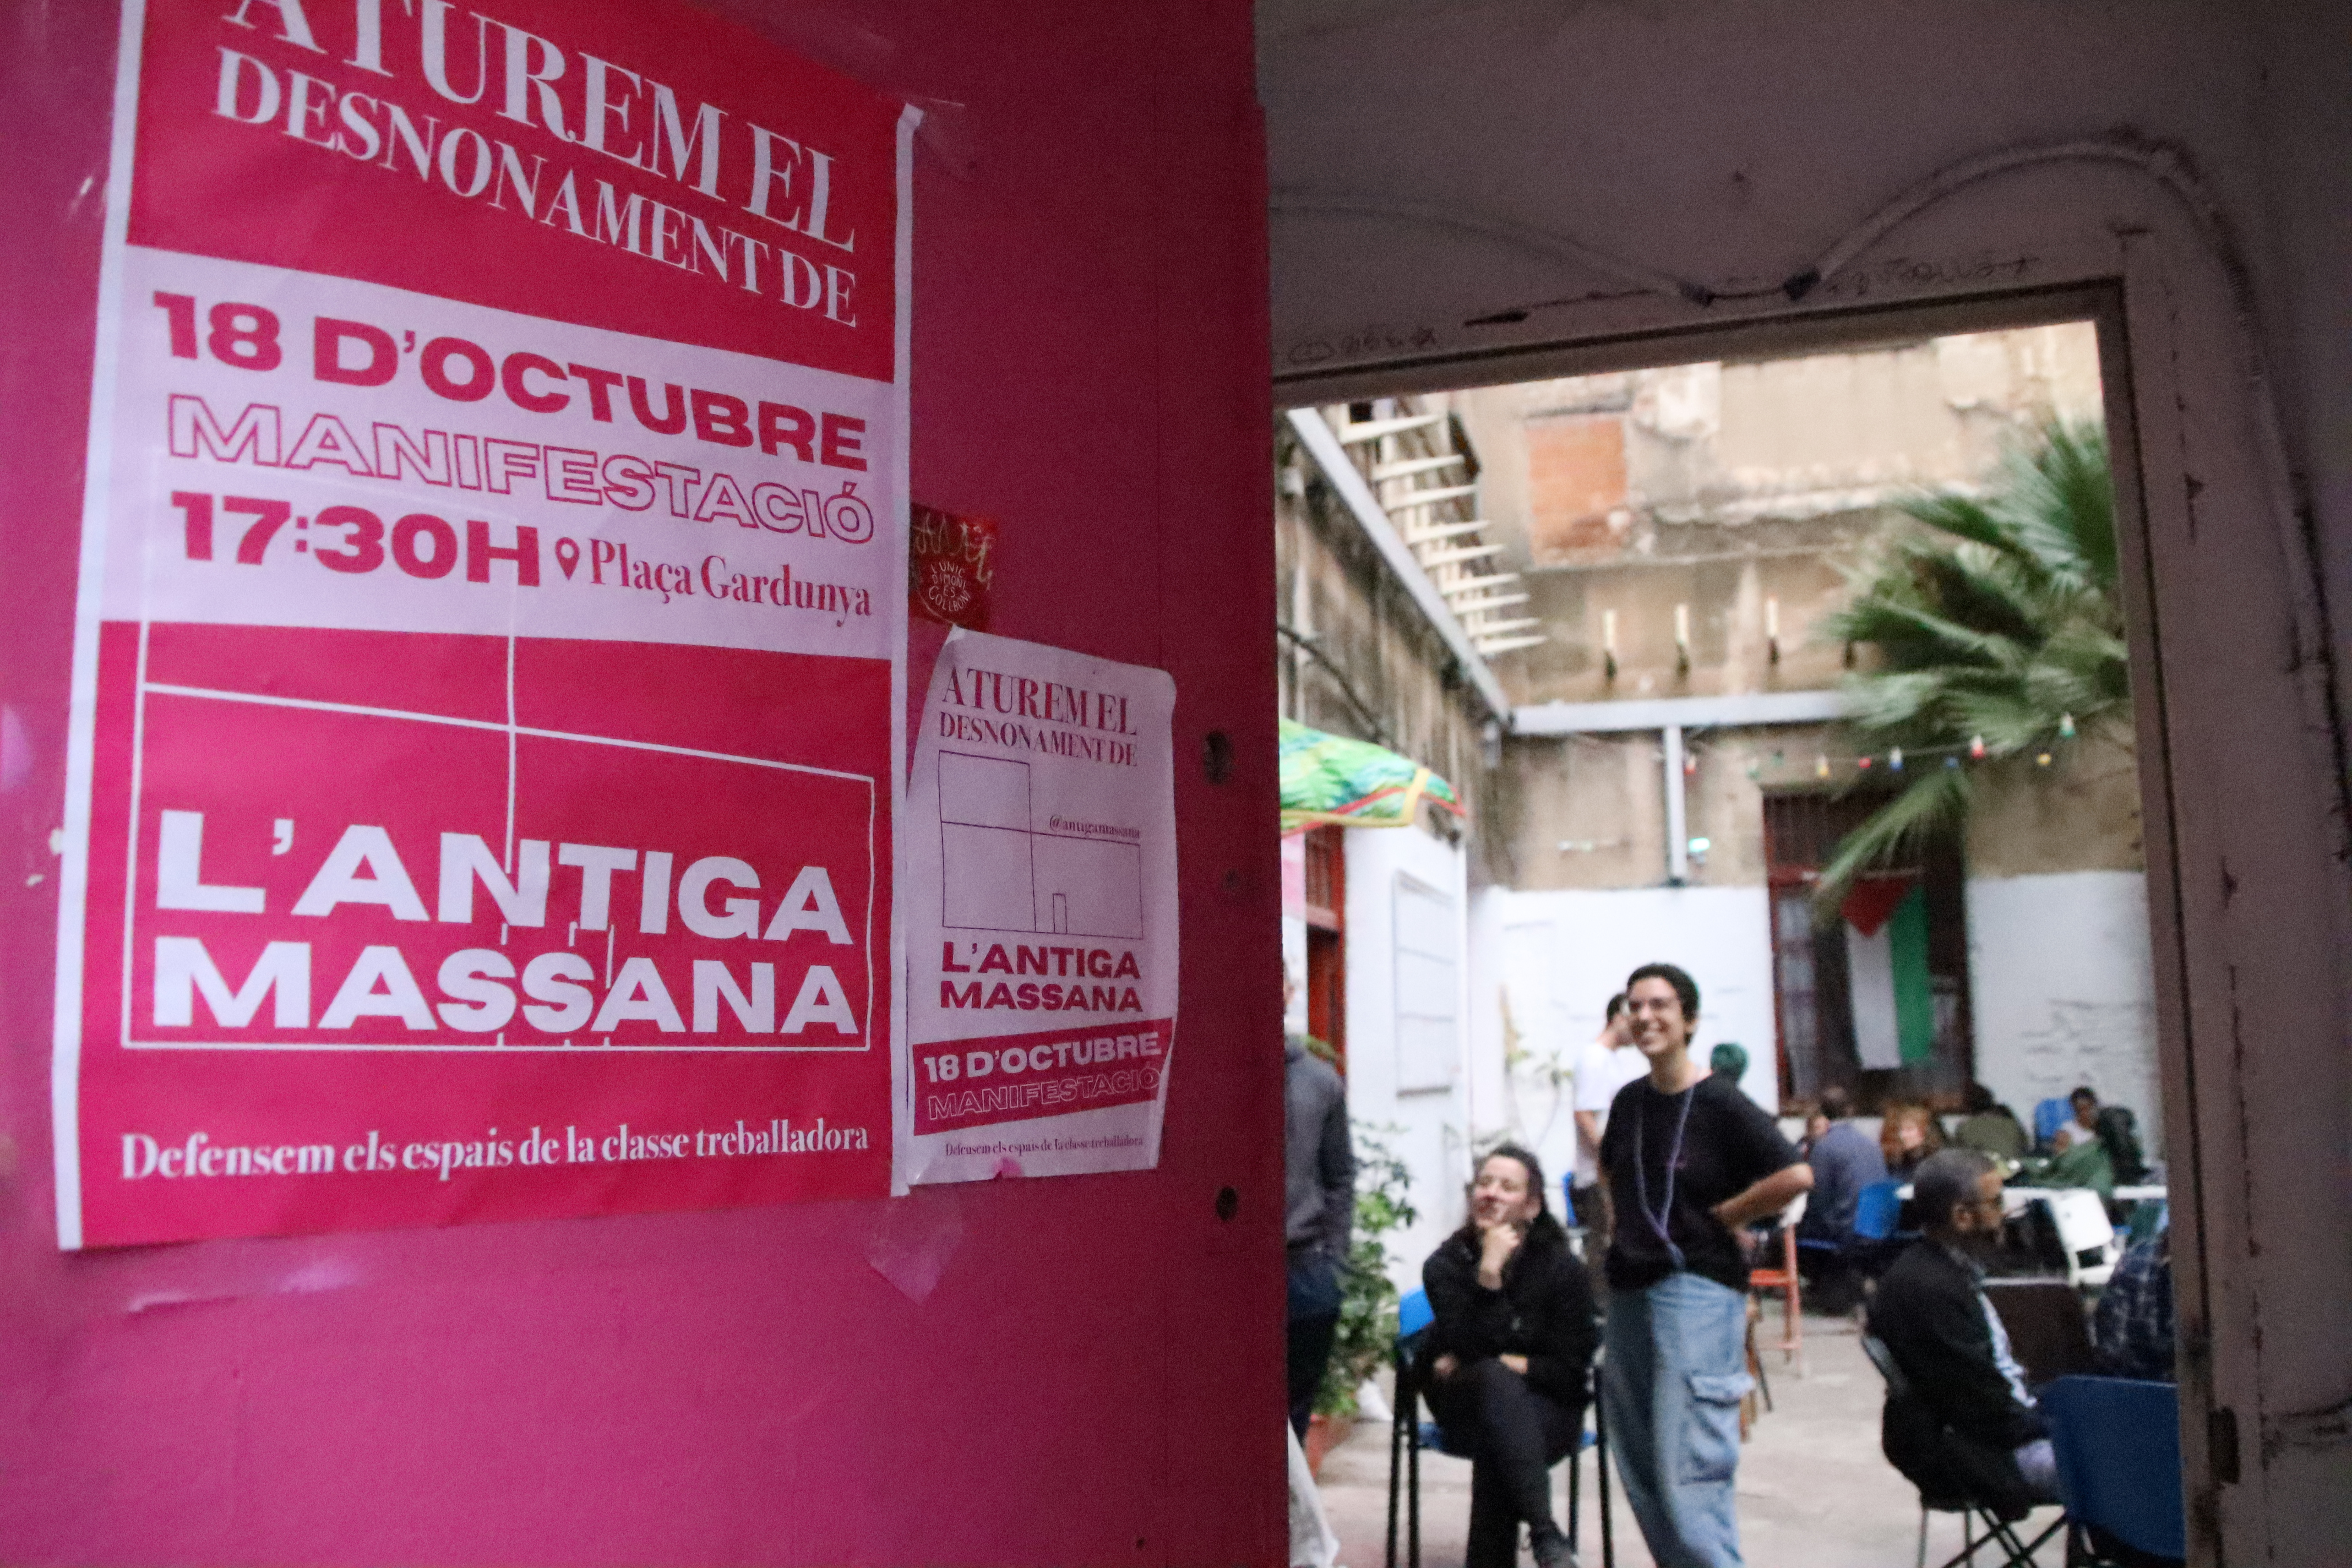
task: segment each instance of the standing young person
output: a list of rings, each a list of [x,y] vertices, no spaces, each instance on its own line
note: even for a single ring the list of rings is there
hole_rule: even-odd
[[[1748,1262],[1738,1235],[1742,1227],[1778,1214],[1811,1185],[1811,1173],[1765,1111],[1690,1057],[1691,1035],[1699,1016],[1699,989],[1685,971],[1655,963],[1634,970],[1627,983],[1627,1016],[1648,1073],[1622,1089],[1610,1111],[1601,1152],[1617,1217],[1605,1268],[1609,1287],[1601,1390],[1620,1475],[1653,1557],[1661,1568],[1739,1568],[1734,1482],[1739,1447],[1738,1403],[1749,1385],[1744,1357]]]
[[[1605,1247],[1610,1230],[1605,1184],[1600,1170],[1599,1154],[1609,1109],[1624,1085],[1642,1076],[1647,1068],[1639,1051],[1633,1047],[1622,992],[1609,998],[1601,1034],[1580,1053],[1573,1082],[1573,1119],[1577,1134],[1571,1197],[1576,1221]]]

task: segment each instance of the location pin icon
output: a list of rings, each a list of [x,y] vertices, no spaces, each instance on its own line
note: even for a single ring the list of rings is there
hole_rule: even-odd
[[[572,576],[579,563],[581,552],[578,543],[569,537],[561,537],[554,545],[552,550],[567,581]]]

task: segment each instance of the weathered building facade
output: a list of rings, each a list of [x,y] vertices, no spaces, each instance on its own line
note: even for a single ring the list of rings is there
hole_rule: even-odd
[[[1916,1097],[1951,1105],[1972,1077],[2021,1110],[2084,1081],[2159,1125],[2137,781],[2127,735],[2091,729],[2041,764],[1927,757],[1908,763],[1977,768],[1978,798],[1962,839],[1930,854],[1918,869],[1929,894],[1936,1037],[1932,1059],[1884,1068],[1858,1041],[1843,922],[1815,900],[1815,876],[1842,834],[1906,777],[1902,758],[1860,753],[1835,718],[1838,689],[1873,657],[1821,632],[1891,539],[1916,526],[1895,509],[1906,495],[1984,485],[2009,443],[2031,439],[2042,420],[2096,421],[2101,383],[2094,333],[2086,324],[1939,338],[1792,360],[1688,365],[1474,390],[1449,400],[1482,453],[1481,504],[1549,638],[1495,660],[1517,715],[1486,817],[1498,874],[1474,915],[1474,1052],[1517,1131],[1568,1149],[1562,1077],[1627,968],[1654,956],[1685,963],[1707,992],[1701,1043],[1735,1042],[1748,1052],[1750,1093],[1804,1101],[1833,1080],[1859,1089],[1865,1104]]]
[[[1427,799],[1403,826],[1319,826],[1285,838],[1284,963],[1298,988],[1289,1024],[1328,1042],[1346,1076],[1352,1120],[1405,1163],[1423,1219],[1397,1241],[1396,1258],[1418,1259],[1455,1224],[1476,1131],[1499,1120],[1475,1098],[1481,1080],[1470,1056],[1470,914],[1480,891],[1504,872],[1493,857],[1509,839],[1497,826],[1508,700],[1486,662],[1488,651],[1532,646],[1507,575],[1485,564],[1502,550],[1480,540],[1481,457],[1444,400],[1383,400],[1377,404],[1294,411],[1276,426],[1277,670],[1285,719],[1386,747],[1441,775],[1457,795],[1459,812]]]

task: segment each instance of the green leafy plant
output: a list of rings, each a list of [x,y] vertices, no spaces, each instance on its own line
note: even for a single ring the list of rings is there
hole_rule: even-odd
[[[1313,1408],[1319,1415],[1351,1417],[1357,1411],[1357,1389],[1388,1362],[1397,1331],[1399,1293],[1390,1279],[1387,1237],[1417,1221],[1418,1215],[1410,1199],[1411,1173],[1389,1142],[1401,1128],[1354,1129],[1358,1170],[1354,1230],[1332,1354]]]
[[[1901,861],[1964,822],[1979,783],[1973,763],[2039,756],[2095,726],[2128,743],[2126,658],[2116,592],[2117,555],[2107,442],[2098,426],[2050,421],[2007,450],[1996,478],[1981,497],[1950,493],[1915,497],[1900,508],[1914,523],[1874,566],[1856,578],[1853,598],[1823,625],[1825,637],[1876,649],[1875,666],[1847,682],[1848,726],[1864,754],[1902,751],[1915,760],[1903,787],[1842,840],[1822,874],[1817,896],[1833,901],[1864,871]]]

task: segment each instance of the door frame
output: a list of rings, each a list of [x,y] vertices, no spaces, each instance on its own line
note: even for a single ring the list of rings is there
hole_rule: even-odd
[[[2352,1207],[2342,1201],[2343,1151],[2352,1132],[2352,752],[2314,527],[2297,498],[2263,361],[2263,330],[2229,237],[2182,184],[2088,168],[1962,188],[1906,254],[1892,254],[1885,233],[1803,298],[1564,300],[1493,334],[1503,341],[1276,377],[1276,402],[1288,405],[1722,359],[1775,357],[1958,332],[2089,320],[2097,331],[2116,505],[2142,800],[2161,1080],[2173,1194],[2184,1468],[2192,1561],[2315,1560],[2352,1532],[2352,1353],[2333,1329],[2352,1292]],[[1987,277],[2033,280],[1999,289]]]

